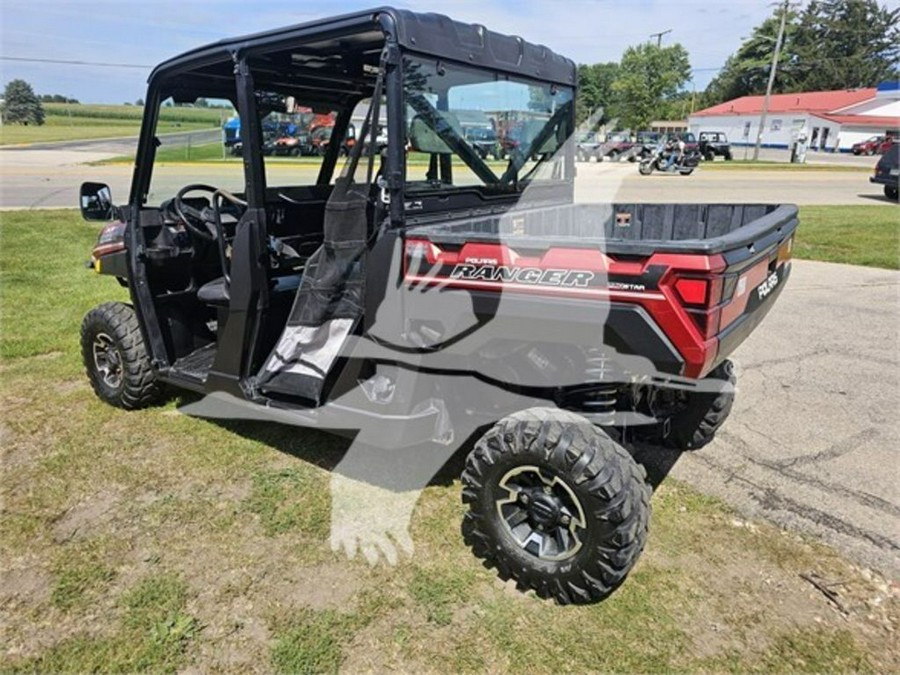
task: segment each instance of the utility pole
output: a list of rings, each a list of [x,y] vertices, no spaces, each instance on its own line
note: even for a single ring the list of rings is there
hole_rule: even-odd
[[[789,8],[790,0],[784,0],[781,6],[781,19],[773,55],[760,121],[753,157],[753,161],[757,161],[762,141],[762,137],[764,130],[769,109],[770,99],[776,72],[785,30],[787,16]]]
[[[672,28],[668,30],[657,33],[650,34],[650,38],[657,37],[657,47],[661,47],[661,41],[663,36],[672,32]]]

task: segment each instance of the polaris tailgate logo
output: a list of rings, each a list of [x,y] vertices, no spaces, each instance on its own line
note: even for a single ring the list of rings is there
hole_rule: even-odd
[[[544,269],[529,267],[511,267],[497,264],[497,260],[483,259],[467,259],[467,263],[457,264],[449,275],[451,279],[467,281],[484,281],[504,283],[517,283],[531,285],[540,285],[557,287],[582,288],[587,287],[595,276],[594,272],[586,270]]]
[[[764,299],[775,289],[779,282],[778,272],[776,271],[770,274],[766,280],[757,287],[758,297],[760,301]]]

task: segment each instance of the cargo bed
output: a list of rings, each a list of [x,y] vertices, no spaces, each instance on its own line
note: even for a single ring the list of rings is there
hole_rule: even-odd
[[[407,231],[408,238],[421,238],[450,245],[477,242],[492,243],[500,239],[526,248],[567,247],[600,247],[609,254],[645,256],[660,253],[733,254],[726,256],[730,265],[790,235],[797,226],[797,207],[792,205],[746,204],[677,204],[623,203],[619,204],[582,204],[515,211],[508,214],[418,226]]]
[[[574,325],[602,315],[604,339],[620,353],[649,356],[658,371],[696,378],[704,376],[739,345],[768,312],[789,274],[793,235],[798,224],[797,206],[757,204],[583,204],[537,208],[407,228],[404,276],[410,285],[439,285],[446,291],[458,289],[470,292],[477,314],[479,303],[491,308],[491,297],[504,292],[505,310],[523,320],[522,325],[537,325],[551,315],[546,300],[568,306],[568,321],[551,321],[561,335],[573,335]],[[406,306],[412,319],[428,311],[410,300]]]

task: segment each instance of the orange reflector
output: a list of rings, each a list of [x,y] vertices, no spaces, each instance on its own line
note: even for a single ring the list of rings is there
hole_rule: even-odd
[[[680,297],[686,304],[695,305],[705,305],[707,296],[707,281],[702,279],[685,279],[676,280],[675,287]]]

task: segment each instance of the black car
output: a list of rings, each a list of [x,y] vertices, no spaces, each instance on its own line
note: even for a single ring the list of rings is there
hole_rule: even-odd
[[[495,159],[500,159],[500,149],[496,133],[492,128],[482,127],[470,127],[464,131],[464,137],[475,150],[482,159],[490,158]]]
[[[721,132],[708,132],[704,131],[699,133],[699,149],[702,156],[708,161],[712,161],[717,155],[722,157],[726,160],[732,160],[732,154],[729,142],[725,133]]]
[[[887,198],[894,200],[898,200],[898,183],[900,183],[900,143],[894,142],[888,151],[887,150],[876,165],[874,175],[870,178],[870,182],[880,184],[884,186],[884,193]]]

